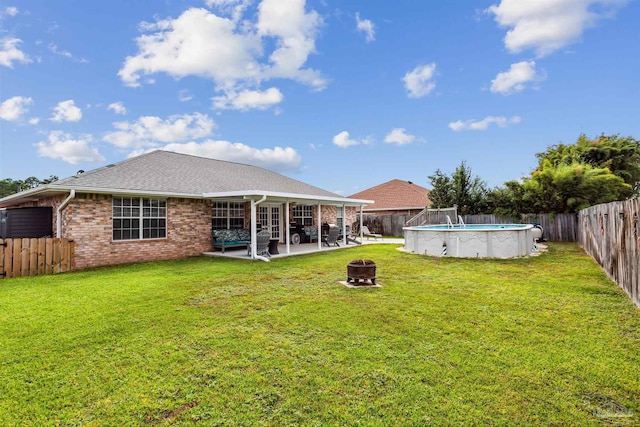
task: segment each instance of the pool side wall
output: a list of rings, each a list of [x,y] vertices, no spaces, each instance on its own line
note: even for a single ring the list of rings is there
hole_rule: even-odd
[[[508,258],[523,257],[529,255],[534,247],[533,236],[531,230],[533,226],[520,229],[431,229],[420,229],[412,227],[404,227],[405,249],[410,252],[423,255],[476,258]],[[446,244],[446,255],[443,251]]]

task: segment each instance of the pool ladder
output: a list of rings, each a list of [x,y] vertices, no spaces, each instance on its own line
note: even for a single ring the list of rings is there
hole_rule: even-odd
[[[450,217],[449,215],[446,215],[447,223],[447,228],[452,228],[454,227]]]
[[[447,228],[453,228],[455,227],[449,215],[446,215],[447,223]],[[458,215],[458,224],[460,228],[466,228],[466,225],[460,215]]]

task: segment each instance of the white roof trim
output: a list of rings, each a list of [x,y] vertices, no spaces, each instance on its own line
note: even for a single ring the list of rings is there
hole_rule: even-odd
[[[328,202],[340,205],[340,204],[357,206],[375,203],[371,200],[355,199],[336,197],[313,195],[307,195],[294,193],[278,192],[255,190],[247,190],[245,191],[237,191],[210,193],[205,193],[201,196],[205,198],[218,198],[241,197],[245,199],[251,199],[266,197],[291,201],[312,202],[310,201]]]
[[[59,193],[74,190],[78,193],[109,194],[114,195],[130,195],[160,197],[166,197],[200,199],[226,198],[237,197],[245,199],[261,198],[263,196],[273,199],[282,199],[282,201],[313,202],[322,202],[339,205],[358,206],[375,203],[373,200],[352,199],[340,197],[335,197],[278,192],[254,190],[196,194],[197,193],[177,193],[143,190],[128,190],[112,188],[81,187],[75,186],[57,186],[54,184],[49,184],[44,186],[10,195],[0,200],[1,205],[18,200],[49,194]]]

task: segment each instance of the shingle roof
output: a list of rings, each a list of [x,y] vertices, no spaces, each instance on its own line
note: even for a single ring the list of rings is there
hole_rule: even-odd
[[[171,196],[200,197],[220,193],[254,194],[273,193],[292,195],[298,195],[305,199],[333,200],[339,202],[350,202],[345,197],[259,167],[243,164],[158,150],[57,181],[41,188],[25,192],[24,196],[42,196],[46,193],[70,191],[124,193],[154,194]],[[19,198],[21,193],[0,200],[5,207]]]
[[[425,188],[407,181],[403,181],[398,179],[394,179],[349,196],[350,198],[375,200],[374,204],[367,205],[364,210],[374,210],[413,209],[422,209],[431,204],[428,197],[429,190]]]
[[[249,165],[159,150],[128,159],[114,165],[110,165],[58,181],[55,185],[67,187],[86,187],[158,192],[200,195],[206,193],[258,190],[330,197],[342,197],[336,194],[256,166]]]

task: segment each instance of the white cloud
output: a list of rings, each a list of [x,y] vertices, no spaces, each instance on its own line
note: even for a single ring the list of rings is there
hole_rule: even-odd
[[[214,108],[219,109],[228,109],[246,111],[253,109],[265,110],[272,106],[279,104],[283,99],[283,95],[277,88],[273,87],[263,91],[259,91],[245,90],[238,93],[233,92],[229,92],[223,96],[216,97],[212,98]]]
[[[448,127],[454,131],[471,130],[486,130],[492,124],[494,124],[501,128],[504,128],[511,124],[516,124],[521,122],[521,118],[518,116],[514,116],[510,118],[504,117],[489,116],[479,121],[469,120],[465,121],[459,120],[458,121],[449,123]]]
[[[215,7],[223,9],[230,7],[235,6],[239,4],[245,3],[245,0],[204,0],[205,4],[210,8]]]
[[[258,37],[247,34],[236,33],[236,25],[228,19],[219,17],[203,9],[191,8],[182,13],[178,18],[163,20],[141,26],[142,30],[155,32],[137,37],[138,54],[126,58],[123,66],[117,74],[127,86],[140,86],[139,79],[144,76],[156,73],[166,73],[176,78],[193,75],[210,78],[223,87],[232,86],[236,80],[255,79],[260,71],[260,66],[255,58],[262,53],[260,41]]]
[[[57,55],[62,56],[66,58],[71,59],[78,62],[85,63],[89,62],[90,61],[84,58],[78,58],[68,51],[61,49],[54,43],[50,43],[48,47],[51,52]]]
[[[23,41],[17,38],[6,37],[0,40],[0,65],[11,68],[13,67],[13,62],[29,63],[33,61],[22,51],[16,46]]]
[[[160,148],[165,150],[211,158],[247,164],[262,167],[266,169],[281,173],[298,171],[301,163],[301,157],[297,151],[290,147],[279,147],[259,149],[240,143],[233,143],[222,140],[206,140],[201,143],[190,142],[182,144],[178,143],[168,144]]]
[[[315,38],[317,34],[317,30],[322,21],[317,11],[305,12],[305,0],[263,0],[259,6],[258,20],[256,27],[259,35],[263,37],[271,37],[275,39],[276,48],[269,57],[270,61],[263,74],[263,78],[289,78],[306,84],[317,90],[323,90],[327,83],[318,70],[302,68],[306,62],[309,55],[315,52]]]
[[[51,120],[55,122],[75,122],[79,121],[82,117],[82,113],[81,109],[76,106],[73,100],[67,100],[58,103],[54,108],[54,112]]]
[[[112,111],[116,114],[122,115],[126,115],[127,111],[126,108],[122,102],[118,101],[119,102],[115,102],[108,105],[107,109]]]
[[[39,124],[40,119],[36,117],[29,119],[28,122],[31,125],[35,125]]]
[[[406,74],[402,79],[405,83],[405,87],[409,93],[408,97],[415,98],[419,98],[429,94],[436,86],[433,80],[435,74],[436,64],[434,63],[419,66]]]
[[[315,41],[317,30],[322,21],[315,11],[305,12],[305,0],[263,0],[258,7],[257,17],[238,20],[219,16],[203,8],[190,8],[174,19],[160,20],[154,23],[141,23],[140,30],[147,33],[136,38],[138,50],[136,55],[128,56],[118,74],[124,84],[135,87],[141,85],[141,78],[158,73],[165,73],[174,77],[197,76],[210,79],[215,83],[216,90],[226,97],[247,90],[258,91],[262,81],[280,78],[291,79],[308,85],[314,89],[321,90],[326,86],[326,81],[318,71],[304,67],[309,55],[315,51]],[[220,7],[237,6],[245,10],[246,1],[209,1],[207,5]]]
[[[117,130],[106,134],[103,140],[119,147],[124,148],[158,147],[162,143],[172,143],[183,142],[188,140],[206,137],[211,135],[215,124],[211,118],[205,114],[195,113],[194,114],[174,115],[165,120],[155,116],[142,116],[135,123],[123,122],[117,122],[113,124]]]
[[[178,92],[178,100],[181,102],[185,102],[189,101],[193,99],[193,95],[187,89],[183,89]]]
[[[528,82],[537,82],[545,79],[547,77],[541,72],[537,72],[535,68],[536,66],[535,61],[522,61],[511,65],[509,70],[498,74],[494,80],[492,80],[490,90],[494,93],[499,93],[506,95],[524,90]]]
[[[408,144],[416,140],[414,135],[407,134],[405,128],[395,128],[389,132],[386,136],[384,142],[393,144],[402,145]]]
[[[73,55],[69,52],[65,50],[61,49],[59,49],[57,45],[53,43],[49,43],[49,49],[52,53],[69,58],[73,58]]]
[[[77,137],[58,131],[51,131],[48,136],[47,141],[42,141],[35,144],[39,156],[55,159],[60,159],[71,164],[76,164],[80,162],[102,162],[106,160],[98,151],[95,147],[89,146],[93,138],[89,135],[81,135]]]
[[[334,144],[342,148],[345,148],[351,146],[362,144],[368,144],[367,140],[360,140],[350,139],[350,135],[348,131],[343,131],[333,136],[333,144]]]
[[[251,4],[251,0],[205,0],[205,4],[210,8],[216,8],[220,14],[221,13],[230,16],[234,22],[238,22],[247,8]]]
[[[612,16],[618,9],[626,4],[628,0],[541,0],[533,1],[511,0],[502,0],[499,4],[490,6],[486,11],[495,16],[495,20],[500,26],[510,28],[504,38],[504,44],[511,53],[518,53],[528,49],[534,50],[539,57],[545,56],[577,41],[585,30],[595,24],[597,20]]]
[[[17,15],[19,12],[18,8],[13,6],[9,6],[5,8],[4,9],[3,14],[9,16],[13,17]]]
[[[24,113],[25,114],[28,110],[28,106],[33,104],[32,98],[28,97],[19,96],[15,96],[4,101],[0,106],[0,119],[8,121],[18,121]]]
[[[359,13],[356,13],[356,21],[357,27],[356,25],[357,30],[364,33],[366,38],[366,42],[371,42],[375,40],[375,27],[372,21],[368,19],[360,19]]]

